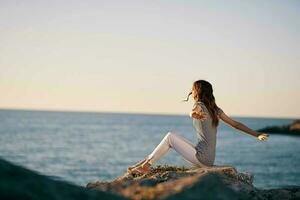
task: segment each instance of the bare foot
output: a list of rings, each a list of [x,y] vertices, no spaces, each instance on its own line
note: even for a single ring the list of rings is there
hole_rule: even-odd
[[[127,172],[130,173],[132,169],[133,169],[143,164],[146,160],[147,159],[144,159],[134,165],[130,167],[128,167]]]
[[[137,166],[132,169],[131,169],[129,173],[132,174],[137,174],[135,173],[143,174],[149,172],[151,169],[151,163],[150,165],[149,161],[145,161],[145,162]]]
[[[143,170],[146,172],[150,171],[151,169],[151,163],[150,165],[149,161],[145,161],[142,165]]]

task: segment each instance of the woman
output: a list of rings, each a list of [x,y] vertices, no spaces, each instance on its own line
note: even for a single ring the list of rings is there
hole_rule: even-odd
[[[193,83],[192,90],[185,101],[188,101],[190,95],[193,96],[195,103],[190,115],[193,121],[193,125],[197,133],[198,142],[195,146],[194,144],[178,134],[173,132],[168,132],[157,147],[154,150],[151,154],[141,161],[127,170],[129,174],[144,173],[148,172],[155,161],[159,160],[162,156],[166,154],[170,148],[174,149],[186,160],[193,165],[202,167],[213,166],[215,158],[216,141],[217,127],[219,123],[219,118],[234,128],[242,131],[262,141],[267,140],[268,134],[257,132],[249,128],[240,122],[234,120],[225,114],[223,110],[216,105],[214,96],[212,86],[208,81],[202,80],[198,80]]]

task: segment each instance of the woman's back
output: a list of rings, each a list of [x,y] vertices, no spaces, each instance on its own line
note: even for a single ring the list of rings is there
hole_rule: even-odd
[[[198,142],[196,146],[196,151],[197,151],[196,155],[199,161],[206,165],[211,166],[213,165],[215,158],[216,141],[217,127],[213,127],[212,124],[212,119],[209,113],[207,108],[203,102],[197,102],[196,101],[195,106],[199,105],[201,108],[202,112],[208,113],[207,114],[207,118],[203,121],[193,118],[193,125],[195,129],[197,134]],[[222,108],[218,108],[217,112],[218,116],[222,112]]]

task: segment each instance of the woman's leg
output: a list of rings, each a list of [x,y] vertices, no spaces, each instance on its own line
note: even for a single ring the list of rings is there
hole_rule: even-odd
[[[205,166],[196,158],[195,153],[196,155],[196,150],[193,143],[178,134],[172,132],[168,132],[165,137],[161,140],[160,144],[155,148],[151,154],[147,156],[147,160],[151,165],[158,160],[169,151],[170,148],[172,148],[182,156],[187,161],[194,165],[201,166]]]

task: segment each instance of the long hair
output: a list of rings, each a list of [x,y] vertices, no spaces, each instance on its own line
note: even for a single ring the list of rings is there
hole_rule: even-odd
[[[218,106],[216,104],[215,99],[213,94],[213,90],[212,86],[208,81],[204,80],[198,80],[194,82],[192,86],[192,91],[190,92],[189,93],[186,100],[182,100],[184,101],[188,101],[189,100],[189,96],[193,93],[191,92],[194,91],[194,100],[197,101],[203,102],[207,108],[209,112],[212,119],[212,125],[213,127],[217,127],[219,123],[219,120],[217,114],[217,110]]]

